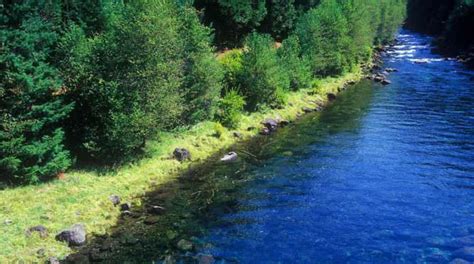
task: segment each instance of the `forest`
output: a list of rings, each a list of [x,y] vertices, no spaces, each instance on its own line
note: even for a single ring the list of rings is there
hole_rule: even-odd
[[[76,164],[93,164],[97,166],[112,166],[139,159],[149,139],[157,139],[161,131],[173,131],[190,127],[202,121],[213,120],[231,128],[236,126],[242,113],[284,106],[288,92],[314,86],[318,79],[348,73],[355,67],[369,62],[373,54],[373,47],[390,42],[405,16],[406,1],[402,0],[280,0],[276,1],[204,0],[191,1],[147,0],[125,1],[101,0],[39,0],[17,1],[2,1],[1,25],[0,84],[0,176],[2,184],[33,184],[51,180]]]

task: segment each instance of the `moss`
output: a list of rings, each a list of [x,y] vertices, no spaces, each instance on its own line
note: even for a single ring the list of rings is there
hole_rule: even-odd
[[[85,223],[89,235],[106,234],[117,222],[120,211],[107,199],[110,195],[117,194],[125,201],[129,201],[137,205],[141,204],[141,199],[145,193],[176,178],[181,170],[185,170],[192,163],[199,163],[218,151],[230,146],[240,139],[234,137],[233,132],[237,131],[242,135],[244,140],[256,135],[258,130],[247,130],[248,127],[259,126],[262,119],[270,117],[294,120],[302,113],[302,107],[314,107],[316,103],[324,103],[328,92],[337,93],[338,89],[350,80],[359,80],[362,73],[358,67],[353,72],[338,78],[328,78],[317,82],[318,88],[316,94],[314,88],[288,93],[288,103],[282,109],[268,110],[243,116],[237,129],[230,130],[223,127],[219,127],[220,137],[215,137],[216,123],[207,121],[198,124],[188,130],[174,133],[160,133],[160,141],[150,141],[147,146],[148,158],[112,172],[102,173],[91,171],[71,170],[65,174],[65,179],[39,185],[7,189],[0,192],[0,232],[2,236],[0,243],[0,264],[20,261],[31,262],[40,261],[52,256],[61,258],[73,252],[66,244],[55,241],[54,236],[59,231],[76,223]],[[188,148],[192,154],[192,161],[181,163],[171,158],[171,154],[176,147]],[[45,240],[37,236],[27,237],[24,232],[28,228],[40,224],[48,227],[49,235]],[[38,255],[38,249],[45,249],[44,255]],[[12,224],[4,224],[7,219]]]

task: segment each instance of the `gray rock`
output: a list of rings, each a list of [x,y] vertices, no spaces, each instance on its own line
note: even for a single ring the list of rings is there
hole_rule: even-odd
[[[38,226],[31,227],[25,232],[28,237],[31,236],[34,232],[38,232],[40,237],[42,238],[46,238],[48,236],[48,232],[46,227],[42,225],[38,225]]]
[[[268,118],[270,119],[266,119],[261,123],[272,132],[276,131],[278,127],[278,122],[274,119]]]
[[[238,158],[238,154],[235,152],[230,152],[225,155],[224,156],[224,157],[220,159],[223,162],[229,162],[236,161]]]
[[[456,257],[467,260],[468,261],[474,261],[474,247],[464,247],[455,251],[454,251],[453,255]]]
[[[385,71],[388,72],[398,72],[398,70],[394,68],[386,68]]]
[[[380,82],[384,85],[388,85],[391,84],[391,81],[386,79],[384,79]]]
[[[9,219],[5,219],[4,222],[5,225],[10,225],[14,222],[13,221]]]
[[[122,203],[120,206],[120,210],[123,211],[127,211],[131,210],[131,203],[129,202],[125,202],[127,203]]]
[[[121,198],[117,195],[111,195],[110,194],[109,199],[112,203],[115,206],[119,205],[121,201]]]
[[[333,93],[328,93],[327,96],[328,100],[331,101],[332,101],[336,100],[337,96]]]
[[[174,158],[179,161],[181,162],[186,160],[190,160],[191,159],[191,155],[189,151],[190,150],[188,150],[184,148],[176,148],[173,153]]]
[[[60,233],[55,236],[56,240],[64,242],[67,242],[69,246],[78,246],[83,245],[86,241],[86,230],[84,225],[80,224],[75,224],[69,229],[64,230],[60,232]]]
[[[284,127],[290,124],[291,123],[287,120],[279,120],[279,125],[280,127]]]
[[[183,239],[181,239],[177,244],[178,249],[179,249],[183,251],[190,251],[192,250],[194,246],[193,243],[187,240]]]

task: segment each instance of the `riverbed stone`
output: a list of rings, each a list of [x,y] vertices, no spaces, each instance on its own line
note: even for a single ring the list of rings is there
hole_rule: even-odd
[[[391,84],[391,81],[386,79],[384,79],[380,82],[384,85],[388,85]]]
[[[187,240],[183,239],[181,239],[177,244],[178,249],[179,249],[183,251],[190,251],[192,250],[194,246],[193,243]]]
[[[173,157],[177,160],[181,162],[186,160],[190,160],[191,158],[191,156],[190,151],[184,148],[176,148],[173,153]]]
[[[58,234],[55,236],[56,240],[68,243],[69,246],[79,246],[85,244],[86,240],[86,230],[84,225],[80,224],[75,224],[70,228],[62,231]]]
[[[48,232],[46,227],[42,225],[39,225],[35,226],[28,228],[26,232],[25,232],[28,237],[32,236],[33,234],[33,233],[37,232],[41,238],[46,238],[48,236]]]

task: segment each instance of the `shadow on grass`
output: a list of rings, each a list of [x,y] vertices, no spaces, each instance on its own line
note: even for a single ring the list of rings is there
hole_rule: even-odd
[[[241,190],[258,177],[251,170],[263,166],[268,159],[296,149],[302,146],[315,143],[331,134],[343,132],[357,132],[360,126],[361,117],[367,112],[374,90],[370,82],[363,82],[347,92],[323,112],[309,114],[270,136],[258,136],[236,144],[229,148],[218,152],[209,158],[196,164],[192,164],[176,180],[156,186],[154,190],[143,196],[141,206],[132,208],[129,212],[123,212],[121,217],[107,235],[89,237],[88,244],[76,249],[76,253],[69,255],[64,263],[87,263],[92,262],[115,263],[150,263],[163,261],[166,257],[176,259],[183,263],[199,263],[199,257],[195,253],[213,245],[208,245],[200,239],[210,227],[250,223],[251,219],[224,219],[223,215],[237,211],[254,210],[240,203],[246,199],[255,199]],[[229,149],[235,151],[240,155],[238,161],[231,163],[224,163],[219,160]],[[226,259],[226,264],[239,261]]]

